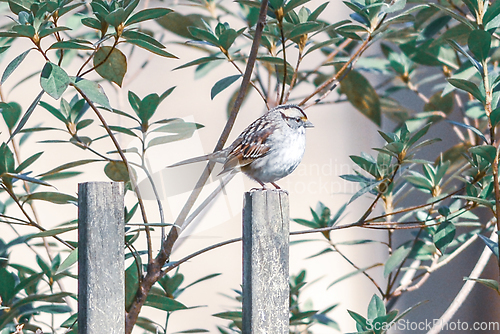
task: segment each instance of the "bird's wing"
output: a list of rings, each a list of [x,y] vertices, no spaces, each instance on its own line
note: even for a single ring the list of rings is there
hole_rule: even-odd
[[[275,126],[270,126],[266,119],[259,118],[246,129],[244,131],[235,141],[231,146],[231,150],[224,165],[223,170],[220,174],[222,174],[235,168],[245,166],[257,159],[267,154],[270,148],[267,142],[267,140],[274,130]]]

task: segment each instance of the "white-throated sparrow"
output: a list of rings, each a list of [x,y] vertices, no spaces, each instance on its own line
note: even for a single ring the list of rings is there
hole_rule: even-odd
[[[215,161],[224,164],[221,174],[235,170],[241,171],[265,188],[265,183],[272,183],[277,189],[281,188],[274,182],[293,172],[301,161],[305,151],[305,128],[313,126],[301,108],[295,105],[281,105],[272,109],[249,125],[230,146],[222,150],[206,155],[182,161],[168,167],[172,167],[207,160]]]

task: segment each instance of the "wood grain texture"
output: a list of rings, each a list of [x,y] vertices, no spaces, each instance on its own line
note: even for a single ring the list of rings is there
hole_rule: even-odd
[[[280,190],[258,190],[245,193],[243,213],[243,334],[289,334],[289,209],[288,192]]]
[[[123,334],[125,330],[124,253],[124,217],[123,184],[111,182],[90,182],[79,184],[78,195],[79,215],[78,213],[79,229],[78,270],[79,274],[78,287],[79,300],[78,307],[78,334],[106,333],[113,334]]]

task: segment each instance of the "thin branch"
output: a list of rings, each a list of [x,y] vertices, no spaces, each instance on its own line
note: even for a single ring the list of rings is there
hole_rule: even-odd
[[[335,75],[321,85],[311,94],[302,100],[298,105],[301,106],[303,105],[313,97],[335,81],[340,81],[340,78],[344,76],[349,70],[358,58],[366,49],[372,37],[370,34],[368,37],[361,45],[358,49],[342,67],[339,71],[337,71]],[[319,102],[328,96],[332,90],[335,86],[335,85],[331,88],[319,98],[305,108],[307,108]]]
[[[266,98],[263,92],[251,81],[249,81],[249,83],[257,92],[261,97],[267,108],[270,109],[270,107]],[[231,59],[227,54],[226,57],[227,57],[229,62],[234,66],[241,75],[243,75],[243,72],[239,67],[234,61],[235,60]]]
[[[285,91],[287,76],[287,67],[286,50],[285,39],[282,19],[280,19],[278,23],[281,35],[282,50],[283,56],[283,76],[282,87],[279,102],[280,105],[283,104],[284,99]]]
[[[295,86],[297,80],[299,68],[301,62],[303,58],[302,51],[302,49],[299,49],[299,52],[296,65],[291,81],[290,85],[283,103],[285,103],[285,105],[288,101],[292,90]]]
[[[336,252],[344,258],[351,266],[357,270],[358,270],[362,269],[353,262],[344,254],[338,248],[335,244],[331,243],[330,244]],[[379,292],[382,295],[384,295],[384,293],[380,286],[377,283],[364,269],[363,271],[361,271],[363,275],[369,279]]]

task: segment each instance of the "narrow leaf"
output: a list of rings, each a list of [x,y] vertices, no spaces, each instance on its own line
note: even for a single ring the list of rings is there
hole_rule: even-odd
[[[42,200],[50,202],[57,204],[75,204],[79,201],[76,197],[69,195],[61,193],[55,192],[36,192],[38,193],[34,193],[30,194],[23,198],[26,201],[38,200]]]
[[[487,139],[481,131],[474,127],[466,124],[453,121],[449,120],[445,120],[450,123],[458,126],[463,127],[472,131],[478,135],[485,143],[488,143]]]
[[[241,75],[233,75],[222,79],[215,83],[211,90],[211,99],[213,100],[215,96],[227,88],[241,77]]]
[[[483,94],[479,89],[476,84],[470,81],[462,79],[448,78],[450,79],[447,79],[450,84],[473,95],[474,97],[484,104],[485,102],[485,98]]]
[[[11,138],[10,136],[9,141],[23,128],[26,123],[36,107],[40,101],[44,93],[44,90],[42,90],[32,103],[25,113],[23,117],[16,128],[12,133]]]
[[[125,26],[128,26],[132,24],[142,22],[147,20],[156,19],[164,16],[172,12],[172,10],[167,8],[149,8],[138,12],[130,17],[125,23]]]
[[[19,55],[10,62],[7,66],[4,72],[0,81],[0,85],[4,85],[3,84],[7,79],[17,68],[26,57],[28,54],[32,49],[29,49]]]
[[[61,264],[58,268],[55,274],[56,275],[61,273],[65,271],[75,264],[78,260],[78,248],[73,249],[68,256]]]
[[[403,245],[394,251],[390,257],[388,259],[385,264],[384,269],[384,277],[386,277],[394,270],[400,265],[402,264],[411,250],[412,249],[408,247]]]

